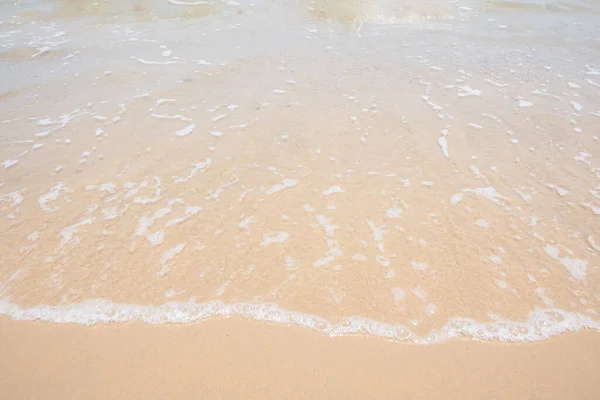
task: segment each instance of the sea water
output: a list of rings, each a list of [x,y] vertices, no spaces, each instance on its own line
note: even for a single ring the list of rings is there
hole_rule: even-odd
[[[266,2],[146,0],[84,2],[51,0],[0,2],[0,313],[14,319],[86,324],[142,321],[153,324],[194,322],[210,318],[235,316],[306,327],[329,335],[364,334],[417,343],[431,343],[457,337],[512,341],[540,340],[569,331],[600,328],[600,4],[596,0],[488,1],[331,0]]]

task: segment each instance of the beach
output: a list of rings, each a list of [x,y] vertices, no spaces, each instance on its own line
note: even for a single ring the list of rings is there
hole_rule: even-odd
[[[457,341],[428,346],[401,344],[365,337],[327,337],[304,329],[228,318],[192,325],[154,327],[142,324],[114,325],[93,328],[60,324],[22,323],[3,320],[0,324],[3,339],[0,343],[2,372],[0,376],[5,397],[13,399],[104,399],[108,398],[131,399],[197,398],[232,399],[302,399],[307,398],[362,399],[366,398],[405,399],[597,399],[600,393],[597,382],[598,360],[598,335],[594,332],[580,332],[536,343],[509,344],[469,341]]]
[[[303,398],[596,398],[599,390],[592,377],[600,371],[597,353],[600,301],[600,4],[593,0],[411,2],[407,0],[259,2],[164,0],[83,2],[60,0],[0,3],[0,323],[5,398],[191,398],[280,397]],[[234,385],[225,372],[235,373]]]

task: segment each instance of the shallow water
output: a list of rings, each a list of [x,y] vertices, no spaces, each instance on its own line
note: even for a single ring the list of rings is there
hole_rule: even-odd
[[[600,284],[600,57],[600,4],[596,1],[406,1],[194,2],[155,0],[151,1],[24,1],[0,4],[0,219],[1,223],[0,312],[14,318],[86,323],[142,319],[152,323],[188,322],[219,315],[239,314],[262,320],[299,324],[331,334],[364,333],[428,343],[462,335],[486,339],[537,340],[569,330],[599,328]]]

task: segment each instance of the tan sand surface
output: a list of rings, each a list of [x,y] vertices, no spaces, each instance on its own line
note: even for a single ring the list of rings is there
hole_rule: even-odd
[[[7,400],[24,399],[302,399],[594,399],[600,398],[600,335],[591,331],[569,334],[542,342],[519,344],[466,341],[453,341],[427,346],[410,345],[363,337],[329,337],[303,329],[231,318],[189,325],[161,326],[134,324],[89,327],[12,321],[3,318],[0,322],[0,397]]]

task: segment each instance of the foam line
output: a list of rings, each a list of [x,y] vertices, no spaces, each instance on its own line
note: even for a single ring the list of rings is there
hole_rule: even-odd
[[[337,322],[331,322],[321,317],[284,309],[274,304],[262,304],[240,303],[227,304],[217,300],[204,303],[193,303],[171,302],[157,306],[116,303],[101,299],[95,299],[67,305],[41,305],[29,308],[22,308],[5,298],[0,301],[0,314],[15,320],[34,321],[88,325],[131,322],[139,321],[151,324],[184,324],[193,323],[217,317],[229,317],[238,316],[255,320],[299,326],[331,336],[359,335],[367,335],[416,344],[431,344],[459,338],[466,338],[489,341],[518,342],[541,341],[564,333],[589,329],[600,331],[600,322],[582,314],[556,309],[537,309],[529,313],[527,320],[521,322],[505,320],[500,320],[489,322],[480,322],[467,318],[451,318],[443,328],[431,332],[425,336],[418,336],[405,325],[395,325],[358,316],[349,317]]]

